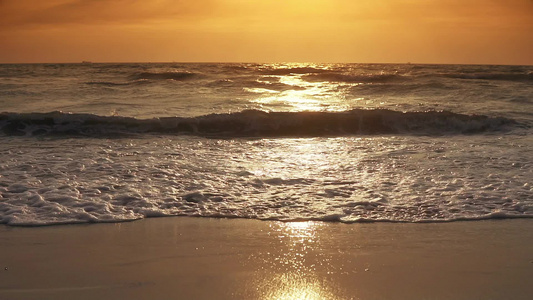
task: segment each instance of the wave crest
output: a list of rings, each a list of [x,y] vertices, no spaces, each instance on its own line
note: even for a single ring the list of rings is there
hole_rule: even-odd
[[[325,81],[330,82],[353,83],[382,83],[394,81],[400,81],[404,79],[403,75],[393,74],[375,74],[355,75],[351,75],[340,73],[328,72],[330,73],[312,74],[306,75],[302,77],[305,80],[312,82],[316,82]]]
[[[526,73],[471,73],[473,74],[461,73],[449,74],[443,75],[446,77],[458,79],[477,80],[485,80],[508,81],[516,81],[521,82],[523,81],[528,82],[533,81],[533,72],[528,72]]]
[[[155,133],[162,134],[179,134],[212,137],[291,137],[400,134],[423,135],[472,134],[506,130],[518,124],[515,120],[499,117],[491,117],[480,115],[466,115],[443,111],[413,112],[402,112],[382,109],[368,110],[357,109],[343,112],[266,112],[255,110],[249,110],[236,113],[216,114],[188,118],[178,117],[166,117],[150,119],[140,119],[116,116],[101,116],[89,114],[68,114],[59,112],[19,114],[15,113],[0,113],[0,132],[7,136],[66,135],[101,137],[120,135]]]
[[[291,68],[287,68],[269,69],[264,69],[263,72],[269,75],[282,75],[301,74],[322,73],[326,72],[330,72],[330,70],[321,68],[307,67],[295,67]]]
[[[191,72],[143,72],[132,75],[131,78],[134,80],[171,80],[182,81],[194,79],[200,77],[200,74],[195,73]]]
[[[95,81],[85,82],[85,84],[89,85],[104,86],[109,87],[122,86],[137,85],[144,84],[148,83],[148,80],[144,79],[137,79],[139,80],[135,80],[127,82],[121,82],[101,81]]]

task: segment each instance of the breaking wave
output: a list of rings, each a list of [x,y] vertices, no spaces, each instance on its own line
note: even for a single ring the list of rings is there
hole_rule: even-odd
[[[461,73],[447,74],[443,76],[445,77],[460,79],[481,80],[511,81],[528,82],[533,81],[533,72],[528,72],[526,73],[474,73],[470,74],[466,73]]]
[[[148,83],[148,80],[144,79],[137,79],[139,80],[135,80],[126,82],[120,82],[100,81],[95,81],[85,82],[85,84],[90,85],[105,86],[109,87],[120,86],[139,85]]]
[[[296,90],[305,90],[306,88],[301,86],[291,85],[279,82],[279,80],[265,81],[269,79],[262,78],[262,80],[244,80],[236,81],[229,79],[218,80],[210,82],[205,86],[216,88],[225,88],[229,87],[242,89],[246,91],[252,91],[252,92],[256,89],[261,89],[281,92],[279,91]]]
[[[130,117],[112,116],[102,116],[90,114],[69,114],[60,112],[19,114],[15,113],[0,113],[0,134],[12,136],[71,135],[78,136],[101,137],[155,133],[159,134],[192,135],[210,137],[291,137],[361,135],[386,135],[390,134],[423,135],[470,134],[508,130],[517,125],[516,121],[506,118],[459,114],[446,111],[404,112],[382,109],[368,110],[356,109],[351,111],[337,112],[266,112],[254,110],[223,114],[213,114],[195,117],[165,117],[150,119],[138,119]]]
[[[295,67],[294,68],[290,68],[268,69],[264,69],[261,71],[265,74],[272,75],[281,75],[300,74],[305,74],[318,73],[331,72],[331,71],[327,69],[308,67]]]
[[[331,82],[354,83],[381,83],[395,81],[400,81],[405,79],[405,77],[401,75],[395,74],[373,74],[351,75],[339,73],[329,72],[330,73],[312,74],[303,76],[304,80],[312,82],[319,82],[324,81]]]
[[[182,81],[194,79],[201,77],[201,75],[196,73],[190,72],[141,72],[131,76],[131,79],[136,80],[171,80]]]

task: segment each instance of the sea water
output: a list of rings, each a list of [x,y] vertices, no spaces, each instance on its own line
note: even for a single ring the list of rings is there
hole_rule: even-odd
[[[40,64],[0,65],[0,148],[0,223],[11,225],[40,225],[97,222],[114,222],[160,216],[234,217],[273,220],[318,220],[340,222],[387,221],[398,222],[434,222],[496,218],[533,218],[533,66],[428,65],[396,64],[187,64],[171,63],[87,64]]]

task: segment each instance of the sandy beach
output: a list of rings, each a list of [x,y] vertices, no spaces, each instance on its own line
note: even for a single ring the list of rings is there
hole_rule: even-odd
[[[289,223],[236,219],[213,219],[178,217],[141,220],[128,223],[77,225],[25,228],[0,226],[0,299],[530,299],[533,295],[533,221],[528,219],[422,224],[375,223],[361,224],[347,224],[312,222]]]

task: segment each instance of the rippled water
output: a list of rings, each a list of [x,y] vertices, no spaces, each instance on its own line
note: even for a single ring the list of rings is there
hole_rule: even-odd
[[[377,221],[426,222],[533,216],[532,115],[533,74],[531,67],[505,66],[361,65],[177,64],[75,64],[69,65],[0,65],[0,103],[6,112],[0,115],[0,222],[12,225],[33,225],[90,222],[111,222],[157,216],[176,215],[218,217],[237,217],[282,220],[317,220],[346,222]]]

